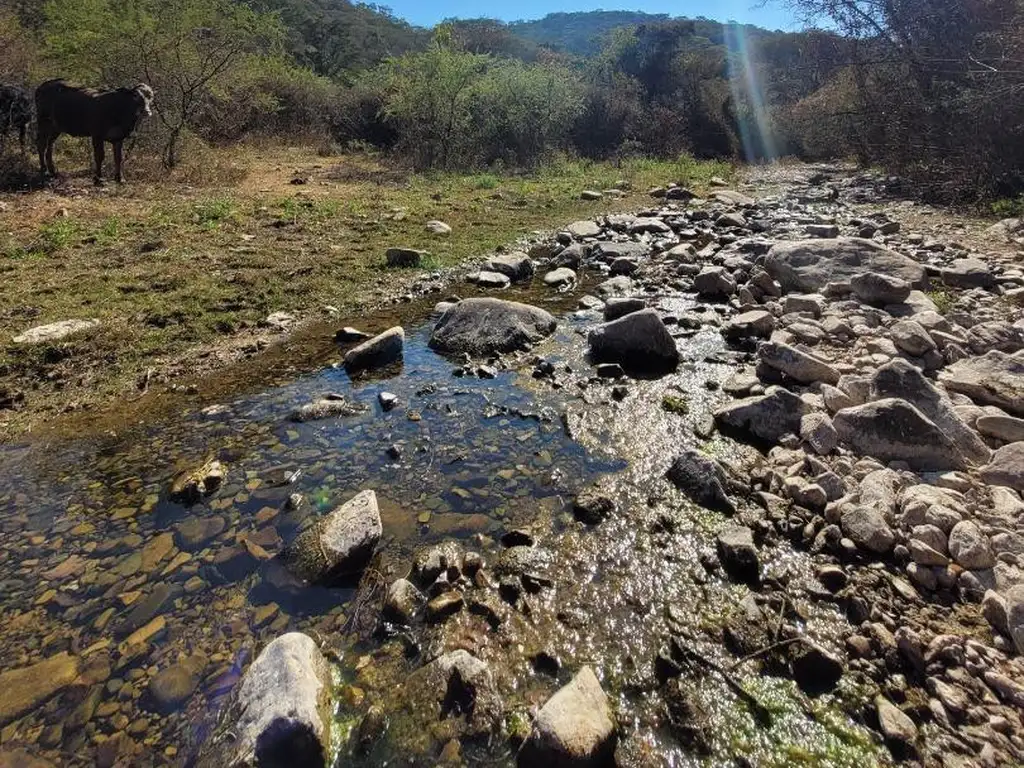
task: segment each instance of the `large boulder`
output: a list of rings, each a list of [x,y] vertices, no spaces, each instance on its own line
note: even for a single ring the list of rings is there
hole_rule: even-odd
[[[614,321],[602,325],[591,331],[588,338],[591,354],[595,360],[618,363],[649,370],[674,370],[679,363],[679,354],[674,340],[656,311],[650,309],[632,313]]]
[[[771,276],[780,283],[786,292],[811,293],[819,292],[829,283],[849,281],[858,274],[873,273],[899,278],[918,288],[927,288],[927,277],[922,265],[874,241],[857,238],[835,238],[777,243],[768,253],[765,266]]]
[[[555,318],[543,309],[520,303],[489,298],[475,298],[462,301],[454,305],[441,317],[430,338],[430,346],[439,351],[449,353],[468,353],[474,356],[484,356],[521,350],[530,347],[553,333],[557,324]]]
[[[331,692],[332,682],[329,665],[315,642],[304,633],[289,633],[271,642],[260,654],[247,671],[221,719],[224,725],[202,749],[198,762],[199,768],[218,768],[229,765],[241,768],[290,768],[297,765],[321,767],[328,764],[331,752],[330,735],[332,712]]]
[[[1000,351],[991,351],[981,357],[965,359],[949,367],[940,374],[939,380],[948,390],[966,395],[980,405],[994,405],[1010,413],[1024,417],[1024,356],[1020,353],[1011,355]]]
[[[940,429],[917,408],[903,399],[889,398],[842,410],[835,414],[833,423],[842,441],[858,453],[884,461],[904,461],[912,468],[923,471],[939,471],[968,468],[970,462],[944,431]]]
[[[347,371],[353,373],[367,369],[386,366],[402,358],[405,335],[403,328],[396,326],[366,341],[347,352],[344,358],[344,364]]]
[[[532,768],[536,766],[558,766],[562,768],[596,768],[614,765],[614,754],[617,736],[612,710],[596,676],[590,667],[583,667],[573,680],[553,695],[538,713],[531,734],[519,754],[517,762],[520,768]]]
[[[668,479],[694,501],[704,507],[730,514],[735,513],[735,506],[726,493],[725,486],[727,482],[725,471],[718,462],[702,454],[695,449],[690,448],[685,450],[674,462],[668,472]]]
[[[758,348],[758,357],[762,364],[798,382],[807,384],[819,382],[835,385],[839,381],[840,373],[826,361],[812,354],[783,343],[775,342],[765,342]]]
[[[995,452],[990,463],[980,470],[981,478],[988,484],[1009,487],[1024,494],[1024,442],[1016,442],[1004,446]]]
[[[871,377],[871,399],[900,398],[912,404],[945,433],[958,450],[973,463],[984,464],[990,460],[991,452],[976,432],[959,417],[948,397],[936,387],[914,366],[902,359],[895,359],[877,370]]]
[[[358,494],[304,530],[285,551],[284,557],[295,574],[311,583],[330,583],[359,573],[370,560],[382,535],[382,525],[375,492],[368,490]]]
[[[766,395],[750,397],[727,405],[715,412],[715,420],[725,427],[748,432],[759,440],[776,443],[785,435],[790,434],[796,435],[800,433],[802,416],[811,411],[811,407],[798,396],[783,388],[770,388]]]

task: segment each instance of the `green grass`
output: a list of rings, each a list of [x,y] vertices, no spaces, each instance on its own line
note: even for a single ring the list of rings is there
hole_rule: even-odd
[[[351,315],[380,297],[379,280],[387,284],[484,256],[536,230],[558,229],[575,220],[649,205],[648,188],[676,181],[701,189],[713,175],[730,177],[730,166],[681,158],[668,161],[632,160],[606,164],[564,158],[531,173],[417,174],[405,176],[367,156],[351,156],[326,162],[312,150],[260,148],[258,152],[242,148],[202,156],[204,183],[191,174],[180,180],[138,181],[94,195],[89,189],[61,203],[69,215],[57,217],[54,202],[41,196],[11,198],[23,211],[0,235],[0,277],[7,287],[4,311],[0,311],[0,386],[30,393],[25,411],[0,413],[9,434],[68,402],[98,403],[122,395],[147,369],[173,365],[190,351],[223,344],[235,330],[256,326],[272,311],[317,312],[328,303]],[[49,363],[14,351],[8,340],[32,325],[71,318],[99,318],[103,326],[85,337],[67,340],[70,357]],[[385,270],[384,251],[397,245],[431,252],[418,270]],[[632,190],[623,200],[581,201],[582,189],[605,189],[621,181]],[[365,169],[356,181],[332,181],[334,162]],[[442,219],[454,228],[450,236],[440,237],[426,231],[426,221]],[[289,184],[296,168],[309,168],[310,183],[297,187]]]
[[[943,289],[939,289],[928,292],[927,295],[935,305],[939,314],[946,315],[952,310],[956,302],[956,298],[954,294],[949,291]]]
[[[992,213],[1000,219],[1013,218],[1024,216],[1024,195],[1021,195],[1016,198],[1004,198],[996,201],[991,204]]]

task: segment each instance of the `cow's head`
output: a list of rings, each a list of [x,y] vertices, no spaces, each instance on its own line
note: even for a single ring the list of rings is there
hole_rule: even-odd
[[[155,95],[154,90],[148,84],[142,83],[138,83],[132,90],[139,102],[143,116],[148,117],[152,115],[152,105]]]

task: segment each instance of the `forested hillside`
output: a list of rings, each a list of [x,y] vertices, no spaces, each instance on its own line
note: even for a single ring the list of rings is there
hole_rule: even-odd
[[[337,145],[373,146],[416,168],[536,167],[557,152],[603,159],[628,155],[726,157],[755,161],[793,155],[806,158],[848,157],[889,167],[923,183],[922,191],[938,198],[970,200],[1017,195],[1024,187],[1024,16],[1020,0],[981,0],[968,6],[955,0],[927,0],[911,14],[870,4],[798,0],[809,22],[808,32],[791,33],[629,12],[560,13],[535,21],[452,20],[433,30],[417,29],[376,6],[331,0],[0,0],[0,79],[26,85],[55,74],[97,84],[147,79],[157,88],[160,130],[150,138],[173,166],[181,141],[231,142],[256,134],[321,137]]]

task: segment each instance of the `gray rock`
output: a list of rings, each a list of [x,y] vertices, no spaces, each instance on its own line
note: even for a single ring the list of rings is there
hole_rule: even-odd
[[[764,310],[752,310],[736,315],[723,327],[722,332],[725,337],[731,339],[754,337],[768,338],[775,328],[775,320],[772,314]]]
[[[699,505],[728,514],[733,514],[736,510],[725,489],[727,478],[725,471],[718,462],[691,448],[684,451],[673,463],[668,472],[668,478],[673,484]]]
[[[804,229],[807,234],[813,237],[824,238],[835,238],[839,236],[839,227],[834,225],[814,224],[807,224]]]
[[[729,523],[722,528],[716,538],[716,543],[718,555],[724,569],[736,580],[751,585],[757,585],[760,581],[760,563],[758,553],[755,546],[751,529],[739,524]]]
[[[927,288],[927,279],[924,268],[920,264],[873,241],[856,238],[838,238],[834,240],[810,240],[778,243],[769,251],[766,261],[766,268],[771,276],[780,283],[786,292],[817,293],[830,283],[848,282],[857,274],[869,272],[899,278],[909,283],[914,287]]]
[[[375,493],[367,489],[321,518],[297,536],[284,553],[284,558],[296,575],[312,583],[331,583],[345,577],[359,573],[371,559],[382,534],[382,524]]]
[[[791,661],[794,680],[803,692],[810,696],[817,696],[833,690],[840,680],[844,671],[843,659],[808,640],[796,647],[795,658]]]
[[[556,287],[566,286],[575,284],[577,280],[576,272],[566,267],[561,267],[547,273],[544,277],[544,283],[549,286]]]
[[[361,342],[371,338],[370,334],[358,330],[352,327],[347,326],[335,332],[335,341],[342,344]]]
[[[871,506],[858,505],[847,508],[841,515],[840,524],[844,534],[860,548],[872,552],[880,554],[886,554],[890,552],[895,544],[896,539],[894,533],[879,510]]]
[[[981,434],[1003,442],[1011,443],[1024,441],[1024,419],[1001,415],[982,415],[973,424]]]
[[[648,217],[637,217],[628,225],[628,231],[632,234],[652,233],[655,234],[666,234],[671,232],[671,228],[665,222],[658,218]]]
[[[823,359],[783,343],[767,342],[760,345],[757,353],[761,363],[784,374],[797,382],[806,383],[822,382],[834,385],[840,380],[840,373]]]
[[[988,538],[974,522],[968,521],[961,521],[954,526],[948,537],[948,547],[950,555],[956,563],[968,570],[981,570],[992,568],[996,562]]]
[[[420,266],[423,258],[431,255],[424,251],[406,248],[392,248],[387,250],[386,255],[386,260],[389,267],[407,268]]]
[[[1016,442],[1004,446],[995,452],[990,463],[979,471],[981,478],[988,484],[1008,487],[1024,494],[1024,442]]]
[[[600,191],[592,190],[585,190],[580,193],[580,199],[588,201],[594,201],[602,199],[603,195]]]
[[[595,222],[591,220],[584,220],[575,222],[567,227],[567,231],[576,239],[596,237],[601,234],[601,227]]]
[[[402,359],[405,335],[403,328],[396,326],[366,341],[347,352],[344,358],[345,369],[351,373],[385,366]]]
[[[497,272],[484,270],[467,275],[467,280],[476,284],[481,287],[501,289],[506,288],[511,284],[511,280],[507,275]]]
[[[881,730],[886,739],[906,747],[913,746],[917,739],[918,731],[916,726],[911,718],[880,694],[875,700],[876,710]]]
[[[426,223],[425,227],[427,231],[433,234],[441,236],[446,236],[452,234],[452,227],[443,221],[435,220],[431,220]]]
[[[914,366],[903,360],[896,359],[879,368],[870,380],[870,395],[871,399],[900,398],[912,404],[945,433],[954,446],[972,463],[983,464],[989,461],[991,452],[978,435],[958,415],[948,397],[936,387]]]
[[[804,415],[801,420],[799,436],[816,454],[824,456],[830,454],[835,450],[838,444],[838,435],[830,418],[825,414],[817,412]]]
[[[906,320],[895,323],[890,329],[891,337],[897,348],[909,355],[916,357],[920,357],[936,349],[936,344],[926,330],[919,324],[912,320]]]
[[[942,280],[947,284],[963,288],[991,288],[995,283],[995,278],[986,264],[975,258],[956,259],[952,264],[941,271]]]
[[[990,589],[985,592],[982,602],[982,614],[994,631],[1009,637],[1010,633],[1007,600],[996,591]]]
[[[592,253],[594,259],[610,264],[619,259],[627,259],[638,261],[648,252],[649,246],[636,242],[619,242],[603,241],[595,244]]]
[[[596,676],[589,666],[585,666],[576,675],[573,680],[553,695],[538,712],[532,731],[518,756],[517,762],[520,768],[533,768],[537,766],[562,766],[566,768],[597,768],[613,764],[617,735],[612,710]]]
[[[364,412],[367,408],[362,404],[353,402],[342,396],[338,395],[305,404],[297,408],[290,414],[289,419],[294,422],[302,423],[321,420],[329,418],[348,417]]]
[[[992,351],[981,357],[964,359],[943,371],[938,377],[948,390],[966,395],[980,405],[994,405],[1012,414],[1024,417],[1024,357],[1019,354],[1011,355],[998,351]]]
[[[757,202],[750,196],[735,190],[717,190],[711,193],[712,199],[731,205],[746,207],[754,206]]]
[[[535,265],[526,253],[516,252],[509,254],[496,256],[486,261],[484,265],[484,271],[502,274],[509,278],[512,282],[521,282],[529,280],[535,272]]]
[[[947,435],[914,406],[904,400],[890,398],[839,411],[834,415],[833,423],[842,441],[859,453],[884,461],[905,461],[913,468],[924,471],[936,471],[968,468],[968,460]]]
[[[854,275],[850,280],[850,285],[855,295],[862,301],[866,303],[880,306],[903,303],[910,295],[912,287],[909,282],[901,278],[886,274],[866,272]]]
[[[817,318],[821,317],[827,305],[827,301],[821,294],[792,294],[785,297],[783,301],[783,310],[784,314],[795,313],[808,313]]]
[[[629,314],[643,310],[647,308],[647,301],[641,298],[610,298],[605,305],[603,309],[604,319],[608,321],[616,320]]]
[[[461,301],[442,316],[434,330],[430,340],[430,346],[438,351],[450,353],[468,353],[475,356],[483,356],[526,349],[552,334],[556,326],[556,320],[551,314],[539,308],[524,304],[489,298],[478,298]]]
[[[609,279],[599,284],[595,289],[599,295],[606,298],[616,296],[624,296],[629,294],[633,289],[633,282],[628,276],[621,275]]]
[[[101,326],[100,320],[96,319],[83,320],[71,319],[34,327],[13,338],[13,343],[21,345],[28,345],[58,342],[70,336]]]
[[[198,762],[200,768],[220,768],[227,765],[245,768],[288,768],[298,765],[327,765],[331,751],[330,730],[333,709],[331,699],[332,680],[328,663],[313,640],[302,633],[289,633],[271,642],[259,655],[247,671],[231,700],[222,719],[227,726],[215,734],[202,749]]]
[[[715,420],[726,427],[748,432],[759,440],[776,443],[786,434],[799,434],[802,417],[811,410],[810,406],[801,398],[785,389],[772,388],[763,396],[750,397],[725,406],[715,413]]]
[[[1007,622],[1010,636],[1019,654],[1024,657],[1024,584],[1011,587],[1005,594],[1007,611]]]
[[[1024,333],[1006,321],[991,321],[976,324],[968,330],[966,340],[972,351],[978,355],[982,355],[993,350],[1009,353],[1014,353],[1024,348]]]
[[[724,267],[710,266],[703,269],[694,279],[694,288],[699,295],[709,298],[727,298],[736,292],[736,282]]]
[[[656,370],[674,370],[678,364],[679,354],[673,339],[656,311],[648,309],[633,313],[592,330],[588,337],[591,354],[597,360],[620,363],[638,368]]]

